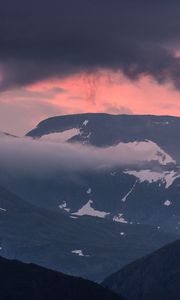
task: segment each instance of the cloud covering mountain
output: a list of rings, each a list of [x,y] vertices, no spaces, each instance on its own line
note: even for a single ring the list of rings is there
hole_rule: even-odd
[[[153,160],[154,160],[163,165],[174,162],[174,160],[159,147],[155,143],[148,141],[140,142],[120,143],[117,145],[109,147],[101,148],[75,143],[55,142],[49,137],[50,141],[46,140],[34,140],[30,138],[14,138],[6,136],[2,136],[0,140],[1,153],[0,151],[1,170],[15,176],[21,176],[28,175],[48,177],[61,171],[71,172],[69,171],[75,172],[83,170],[93,170],[108,169],[108,168],[133,165],[135,166],[142,165]],[[162,151],[161,155],[157,155],[157,153]]]

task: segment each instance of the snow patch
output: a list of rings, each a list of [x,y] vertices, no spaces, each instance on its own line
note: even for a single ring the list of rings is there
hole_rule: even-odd
[[[121,232],[120,235],[123,236],[126,234],[123,232]]]
[[[106,216],[110,214],[111,213],[109,213],[102,211],[95,210],[91,205],[94,203],[92,202],[94,201],[90,200],[76,212],[71,215],[80,216],[87,215],[101,218],[105,218]]]
[[[90,187],[86,192],[87,194],[91,194],[92,190]]]
[[[123,214],[118,214],[118,215],[113,217],[113,221],[127,224],[128,222],[124,219]]]
[[[71,252],[74,254],[79,255],[77,256],[87,257],[90,255],[84,255],[82,250],[72,250]]]
[[[172,203],[170,200],[166,200],[164,203],[165,206],[169,206],[173,204]]]
[[[83,123],[84,127],[85,126],[89,123],[89,120],[85,120]]]
[[[166,188],[170,187],[173,183],[175,179],[179,178],[180,176],[180,174],[179,174],[174,171],[170,171],[172,172],[165,172],[164,175],[165,173]]]
[[[59,204],[59,208],[64,210],[65,211],[69,212],[70,210],[71,209],[67,207],[67,205],[66,201],[62,201],[64,202],[60,205]]]
[[[0,208],[0,210],[6,212],[7,210],[8,209]]]
[[[138,171],[132,170],[124,171],[125,174],[133,175],[134,176],[139,179],[139,180],[141,183],[146,181],[150,183],[160,181],[163,183],[165,183],[165,187],[168,188],[173,184],[174,180],[180,177],[180,174],[174,171],[157,172],[149,170],[142,170]],[[160,187],[160,184],[159,185]]]
[[[169,163],[176,163],[176,161],[155,143],[153,141],[149,140],[144,140],[146,141],[136,142],[138,141],[126,143],[120,143],[115,147],[121,151],[126,150],[127,153],[132,153],[133,155],[140,156],[141,156],[142,153],[142,160],[147,161],[158,161],[161,165],[165,165]]]
[[[86,137],[86,139],[89,139],[90,138],[92,133],[90,132],[89,132]]]
[[[41,141],[56,142],[60,142],[62,143],[66,142],[71,138],[74,136],[78,135],[80,134],[80,130],[76,128],[71,128],[73,129],[70,129],[60,132],[51,133],[44,135],[38,139]]]
[[[137,183],[137,180],[136,180],[129,192],[121,199],[122,202],[126,202],[126,201],[128,197],[133,191],[134,190]]]

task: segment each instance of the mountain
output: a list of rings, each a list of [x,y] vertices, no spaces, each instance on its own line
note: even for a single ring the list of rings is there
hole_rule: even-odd
[[[115,222],[102,218],[88,216],[84,216],[76,218],[71,218],[60,210],[57,212],[33,205],[5,189],[0,186],[0,255],[12,259],[17,259],[26,262],[31,262],[72,275],[79,276],[100,282],[106,277],[120,268],[136,259],[141,257],[178,238],[170,234],[164,233],[156,228],[144,225],[137,225]]]
[[[180,233],[180,173],[176,151],[172,152],[175,144],[178,148],[179,118],[147,116],[115,116],[103,114],[84,114],[51,118],[42,122],[24,138],[12,139],[5,143],[4,158],[9,154],[7,162],[2,161],[0,168],[0,181],[2,186],[16,194],[16,201],[12,200],[14,196],[8,194],[6,204],[4,193],[1,198],[0,225],[1,248],[0,253],[7,258],[16,258],[28,262],[32,262],[73,275],[79,276],[100,282],[106,277],[132,261],[143,256],[176,239]],[[93,167],[74,169],[69,168],[67,159],[63,169],[58,164],[59,156],[48,150],[53,148],[65,158],[67,148],[63,145],[73,148],[77,152],[82,151],[82,160],[89,161],[92,152],[98,153],[98,159],[103,157],[103,166],[94,163]],[[44,154],[44,148],[48,154],[43,161],[42,167],[39,161]],[[115,164],[109,164],[109,158],[115,159]],[[6,205],[15,205],[12,209],[5,206]],[[36,149],[42,151],[37,155]],[[13,151],[8,150],[10,144]],[[130,159],[123,161],[126,156]],[[52,171],[52,164],[56,172]],[[0,139],[2,144],[4,139]]]
[[[71,141],[76,141],[87,142],[95,146],[102,147],[115,145],[121,142],[127,143],[128,142],[141,141],[150,140],[157,144],[174,158],[180,160],[178,153],[178,150],[180,146],[179,136],[180,118],[176,117],[166,116],[140,115],[114,115],[99,113],[88,113],[86,114],[80,114],[61,116],[53,117],[40,122],[35,129],[31,130],[27,135],[36,138],[55,133],[61,133],[69,130],[76,129],[76,131],[71,138]],[[70,139],[69,135],[67,139]]]
[[[113,293],[97,284],[80,278],[71,277],[64,274],[53,271],[31,264],[26,264],[16,261],[11,261],[0,257],[0,291],[1,299],[6,300],[25,300],[23,299],[30,300],[34,299],[43,300],[82,300],[86,299],[93,300],[91,299],[104,300],[122,300],[122,298]]]
[[[29,132],[27,136],[40,141],[48,141],[56,143],[79,143],[85,146],[94,146],[100,150],[105,149],[111,153],[111,156],[118,155],[120,159],[124,152],[135,160],[138,155],[143,158],[136,164],[127,164],[88,171],[78,173],[76,178],[70,175],[59,172],[57,177],[46,180],[35,180],[31,177],[31,181],[24,180],[23,184],[15,182],[8,184],[4,181],[3,185],[15,191],[16,193],[37,205],[56,210],[60,208],[66,213],[72,214],[77,216],[85,214],[98,215],[102,217],[121,222],[125,222],[129,224],[145,224],[180,234],[180,203],[179,199],[180,187],[180,140],[179,136],[180,128],[180,118],[167,116],[135,115],[82,114],[53,117],[39,123],[36,128]]]
[[[103,282],[103,286],[105,286],[118,293],[120,293],[129,300],[150,300],[154,299],[161,300],[168,300],[170,299],[175,300],[179,300],[180,290],[180,240],[177,241],[164,247],[148,256],[144,257],[125,267],[118,272],[112,275]]]
[[[26,135],[35,138],[47,137],[47,135],[57,133],[68,133],[67,139],[73,141],[77,141],[89,143],[92,145],[100,147],[104,147],[116,145],[121,142],[125,143],[134,142],[134,141],[139,142],[148,140],[154,142],[176,160],[180,163],[180,158],[178,154],[180,146],[179,136],[180,124],[180,117],[144,115],[114,115],[99,113],[88,113],[86,114],[80,114],[60,116],[49,118],[39,123],[36,128],[31,131]],[[71,130],[72,135],[69,135]]]

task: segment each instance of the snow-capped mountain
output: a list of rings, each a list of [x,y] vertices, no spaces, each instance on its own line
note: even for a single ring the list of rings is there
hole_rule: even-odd
[[[71,274],[81,276],[98,281],[128,263],[152,251],[174,239],[180,234],[180,174],[177,150],[180,146],[178,136],[178,127],[180,130],[180,119],[171,117],[137,116],[114,116],[103,114],[85,114],[52,118],[42,122],[24,138],[15,139],[11,137],[7,139],[0,139],[1,145],[0,181],[2,186],[18,195],[15,200],[9,201],[3,191],[0,200],[0,253],[9,258],[16,258],[26,261],[30,261]],[[167,235],[164,231],[172,232]]]
[[[118,159],[125,162],[118,166],[115,165],[110,168],[102,168],[91,171],[81,172],[78,175],[80,180],[78,182],[67,176],[59,176],[58,180],[53,180],[53,186],[54,190],[51,194],[52,188],[50,182],[46,182],[51,198],[51,202],[46,198],[47,190],[41,194],[41,181],[38,185],[38,195],[30,194],[40,206],[42,205],[41,196],[45,197],[47,206],[53,208],[57,207],[66,213],[74,217],[78,217],[84,215],[98,216],[102,218],[108,218],[122,223],[135,224],[140,223],[154,225],[167,231],[180,232],[180,168],[179,164],[180,160],[180,140],[179,136],[180,128],[180,118],[176,117],[162,116],[151,116],[92,114],[82,114],[78,115],[74,115],[55,117],[42,121],[38,126],[27,134],[27,136],[43,141],[44,140],[57,143],[63,142],[80,143],[85,146],[93,146],[102,151],[106,151],[110,157],[116,156],[116,164]],[[25,197],[28,195],[21,193]],[[129,160],[128,164],[126,156]]]
[[[29,132],[27,135],[36,138],[47,138],[49,135],[49,140],[53,137],[60,136],[67,134],[67,138],[64,139],[73,142],[78,141],[84,143],[88,143],[100,147],[104,147],[116,145],[121,142],[126,143],[133,142],[152,141],[177,161],[180,162],[179,152],[180,144],[179,136],[180,122],[180,118],[176,117],[166,116],[138,115],[120,115],[98,114],[88,113],[90,114],[69,115],[49,118],[39,123],[36,128]]]

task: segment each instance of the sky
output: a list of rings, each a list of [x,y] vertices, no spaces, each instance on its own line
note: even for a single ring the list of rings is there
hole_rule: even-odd
[[[85,112],[105,112],[115,114],[151,114],[180,116],[180,2],[173,0],[125,0],[52,0],[6,0],[1,4],[0,17],[0,131],[4,131],[19,135],[23,135],[34,127],[42,120],[51,116]]]

